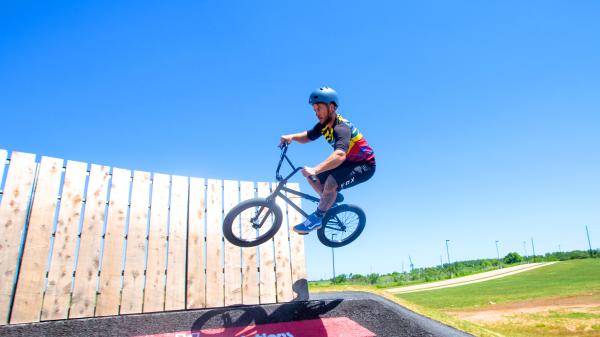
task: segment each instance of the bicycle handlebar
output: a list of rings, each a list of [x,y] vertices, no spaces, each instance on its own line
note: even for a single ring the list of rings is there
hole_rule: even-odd
[[[293,171],[286,179],[285,177],[286,181],[288,179],[299,171],[305,168],[303,167],[294,167],[290,160],[286,155],[289,144],[284,142],[279,145],[279,147],[282,151],[281,150],[281,155],[276,171],[276,179],[279,181],[283,180],[283,177],[279,173],[283,160],[286,159],[288,163],[289,163],[293,170]],[[309,177],[314,183],[315,181],[316,184],[317,180],[316,176],[312,175]]]

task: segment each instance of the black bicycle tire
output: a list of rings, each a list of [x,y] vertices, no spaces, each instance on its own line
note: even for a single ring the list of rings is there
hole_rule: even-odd
[[[355,205],[348,204],[344,204],[333,208],[328,211],[325,215],[322,222],[323,226],[316,232],[321,243],[328,247],[334,248],[338,248],[349,244],[358,238],[361,234],[366,224],[366,215],[364,211],[359,207]],[[326,224],[332,217],[341,212],[351,212],[355,213],[358,217],[359,223],[353,233],[341,242],[331,241],[325,234]]]
[[[240,247],[251,247],[259,245],[269,240],[275,235],[281,226],[283,217],[280,207],[273,202],[269,202],[267,199],[261,198],[254,198],[242,202],[232,208],[225,217],[223,223],[223,234],[228,241],[233,244]],[[239,238],[233,233],[233,221],[244,211],[252,207],[259,207],[264,206],[269,208],[272,211],[275,218],[270,229],[268,230],[262,235],[253,240],[246,241]]]

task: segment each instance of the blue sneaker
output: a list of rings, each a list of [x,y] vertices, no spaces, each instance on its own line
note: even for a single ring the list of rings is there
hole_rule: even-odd
[[[321,228],[322,224],[322,218],[318,216],[314,213],[312,213],[304,222],[295,226],[294,226],[293,230],[298,233],[304,235],[314,230]]]

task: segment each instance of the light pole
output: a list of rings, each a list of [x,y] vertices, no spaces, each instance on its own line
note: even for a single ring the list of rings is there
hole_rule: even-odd
[[[585,226],[586,230],[587,239],[589,247],[589,252],[590,256],[593,256],[593,252],[591,244],[590,236],[589,235],[588,227],[587,225]]]
[[[452,278],[452,272],[450,264],[450,260],[449,253],[448,243],[450,240],[446,239],[448,240],[445,240],[446,247],[447,253],[448,263],[448,267],[449,277]]]
[[[450,264],[450,260],[449,253],[448,242],[451,241],[447,239],[446,241],[445,239],[446,248],[447,252],[448,264]]]
[[[336,276],[335,273],[335,260],[334,249],[333,247],[331,248],[332,254],[332,263],[333,279],[331,280],[334,280]],[[332,233],[332,241],[334,241],[335,233]]]
[[[500,241],[496,240],[495,239],[495,244],[497,253],[498,267],[501,268],[502,268],[502,266],[500,262],[499,252],[498,243]]]
[[[535,250],[533,237],[531,237],[532,252],[533,256],[533,261],[535,264]]]
[[[497,259],[500,260],[499,255],[498,242],[500,241],[496,240],[495,242],[497,253]]]

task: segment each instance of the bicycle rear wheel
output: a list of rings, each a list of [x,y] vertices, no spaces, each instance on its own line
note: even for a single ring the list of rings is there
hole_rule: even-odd
[[[282,211],[275,203],[263,198],[256,198],[244,201],[232,208],[225,217],[223,224],[223,232],[226,239],[233,244],[240,247],[250,247],[259,245],[269,240],[276,234],[280,227],[283,220]]]
[[[340,205],[329,210],[325,215],[322,222],[322,226],[317,232],[319,240],[326,246],[335,248],[344,246],[354,241],[362,232],[366,223],[366,216],[363,210],[358,206],[344,204],[346,205]]]

